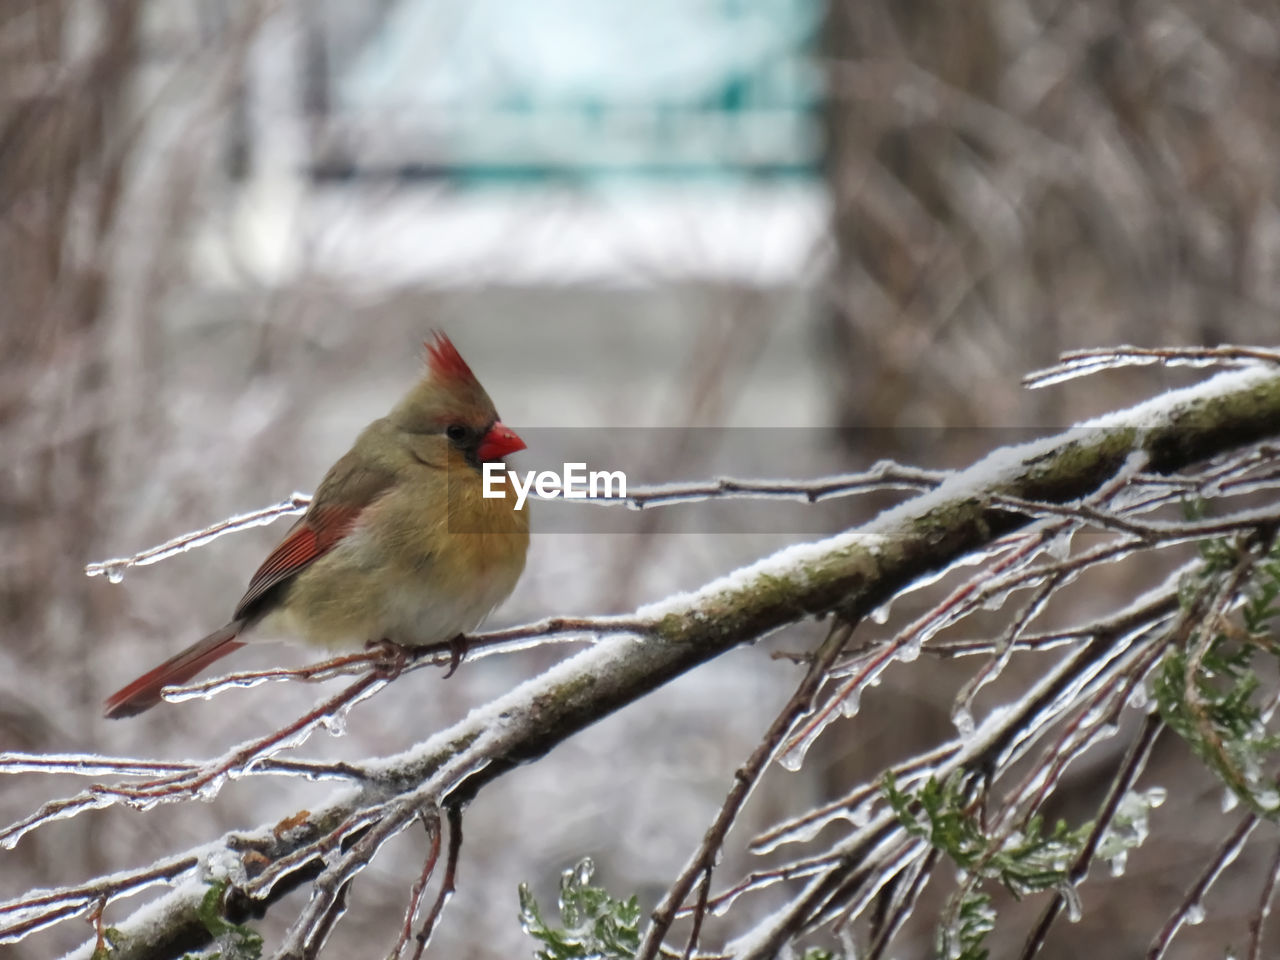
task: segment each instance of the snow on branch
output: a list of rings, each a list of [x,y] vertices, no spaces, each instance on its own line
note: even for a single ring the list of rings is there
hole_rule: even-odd
[[[571,632],[600,636],[595,643],[405,752],[346,768],[303,761],[292,771],[274,754],[298,747],[310,730],[375,694],[396,675],[374,669],[288,726],[203,763],[148,766],[146,761],[85,759],[85,774],[148,779],[93,786],[6,829],[9,844],[55,817],[113,802],[151,803],[211,796],[228,774],[247,772],[343,777],[347,782],[308,814],[223,838],[170,860],[160,875],[150,868],[0,903],[0,943],[21,939],[33,930],[93,911],[154,881],[177,886],[118,926],[114,959],[156,958],[210,939],[199,912],[212,882],[226,884],[220,912],[233,922],[262,913],[295,888],[307,886],[312,893],[274,957],[313,957],[344,910],[347,889],[388,840],[417,824],[425,825],[433,848],[410,896],[404,927],[411,928],[439,857],[444,822],[450,824],[446,872],[436,902],[442,906],[452,885],[463,806],[485,785],[674,678],[736,647],[806,618],[830,616],[833,627],[792,696],[739,776],[706,838],[657,909],[641,943],[639,957],[659,957],[677,914],[693,918],[685,956],[694,954],[710,905],[729,902],[782,875],[804,880],[796,896],[731,947],[734,957],[767,958],[808,930],[851,922],[896,878],[904,879],[886,914],[887,931],[907,916],[938,856],[927,829],[909,827],[921,800],[905,793],[938,782],[974,801],[970,770],[1003,771],[1043,742],[1049,744],[989,819],[1009,839],[1044,800],[1070,762],[1115,729],[1115,720],[1176,638],[1195,628],[1191,610],[1179,611],[1176,580],[1112,616],[1058,635],[1028,634],[1044,596],[1091,566],[1146,549],[1215,535],[1238,534],[1245,543],[1280,524],[1280,510],[1251,510],[1187,524],[1134,518],[1163,504],[1277,478],[1276,450],[1262,445],[1280,435],[1280,376],[1267,367],[1232,372],[1039,441],[1002,449],[861,526],[814,543],[793,546],[690,592],[639,608],[630,617],[550,621],[493,635],[497,644]],[[1032,598],[1003,634],[987,644],[991,677],[1014,650],[1066,642],[1071,648],[1017,703],[976,720],[970,702],[957,703],[957,738],[897,768],[889,787],[863,786],[823,813],[806,813],[757,840],[759,850],[807,837],[828,818],[849,818],[856,828],[822,855],[780,866],[713,895],[711,882],[720,847],[755,782],[773,759],[794,766],[832,718],[856,712],[857,696],[892,662],[911,661],[939,630],[1022,589]],[[970,564],[979,570],[891,640],[849,652],[854,626],[908,589]],[[1073,553],[1069,535],[1080,528],[1106,532],[1106,543]],[[396,951],[423,945],[440,914],[433,906],[416,937],[401,934]],[[27,756],[0,756],[0,773],[27,774],[40,765]],[[48,762],[63,773],[83,758],[61,757]],[[1140,758],[1118,773],[1122,785],[1137,775]],[[968,868],[974,884],[986,876],[981,858]],[[1216,598],[1197,612],[1226,617]],[[1087,870],[1093,852],[1076,855],[1076,870]],[[1073,891],[1062,888],[1063,903],[1074,912]],[[1088,839],[1091,852],[1107,841],[1101,833]],[[88,958],[96,940],[75,955]]]

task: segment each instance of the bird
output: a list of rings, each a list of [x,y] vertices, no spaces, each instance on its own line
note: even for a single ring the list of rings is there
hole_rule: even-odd
[[[425,374],[387,415],[371,423],[323,477],[307,509],[253,575],[229,622],[109,696],[103,714],[110,720],[134,716],[161,702],[163,687],[186,683],[213,663],[255,639],[293,638],[333,652],[380,644],[406,648],[458,641],[510,595],[523,571],[529,543],[528,512],[517,509],[509,484],[496,485],[502,496],[485,496],[481,469],[527,447],[524,441],[501,421],[488,394],[445,333],[437,332],[426,343]]]

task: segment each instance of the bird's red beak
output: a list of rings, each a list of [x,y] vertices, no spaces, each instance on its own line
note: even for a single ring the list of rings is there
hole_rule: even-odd
[[[525,442],[511,429],[498,420],[486,433],[477,449],[477,458],[482,461],[493,461],[500,460],[508,455],[527,448]]]

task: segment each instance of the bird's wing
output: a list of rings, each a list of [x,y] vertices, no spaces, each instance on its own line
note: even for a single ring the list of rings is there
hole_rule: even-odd
[[[373,471],[361,467],[349,453],[336,463],[323,480],[313,499],[313,506],[294,525],[254,574],[234,613],[234,619],[254,619],[263,612],[257,608],[272,589],[289,580],[339,543],[354,527],[364,509],[392,485],[394,478],[389,472]],[[325,492],[335,487],[342,488],[342,502],[337,502]]]

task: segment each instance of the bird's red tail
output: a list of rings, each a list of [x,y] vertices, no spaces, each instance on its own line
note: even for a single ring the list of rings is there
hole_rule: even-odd
[[[138,715],[161,701],[162,687],[185,683],[210,664],[245,645],[236,639],[243,625],[242,621],[236,620],[215,631],[113,694],[105,701],[104,716],[113,720]]]

